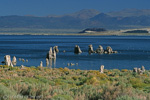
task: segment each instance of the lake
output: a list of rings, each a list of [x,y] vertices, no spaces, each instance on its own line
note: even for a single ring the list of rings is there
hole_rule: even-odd
[[[56,68],[63,67],[67,67],[73,69],[95,70],[99,70],[100,66],[103,65],[105,66],[105,69],[133,69],[134,67],[138,67],[145,66],[146,69],[150,69],[150,36],[71,36],[67,36],[41,35],[0,35],[0,61],[4,61],[4,56],[7,55],[11,55],[11,59],[14,56],[18,57],[17,58],[17,66],[23,65],[28,66],[38,66],[40,65],[40,61],[43,61],[43,65],[46,66],[46,55],[49,50],[49,48],[54,46],[57,45],[60,51],[57,55],[57,56],[56,60],[54,60],[50,61],[50,66],[54,68],[55,66]],[[88,54],[88,44],[92,44],[95,51],[97,49],[99,45],[102,45],[105,50],[107,46],[111,46],[113,50],[118,51],[118,53],[116,54]],[[74,54],[74,49],[75,45],[79,45],[83,53],[79,54]],[[28,59],[28,62],[25,62],[19,61],[19,58]],[[69,63],[73,63],[76,65],[71,66],[67,66],[68,64]],[[65,49],[65,53],[63,52]]]

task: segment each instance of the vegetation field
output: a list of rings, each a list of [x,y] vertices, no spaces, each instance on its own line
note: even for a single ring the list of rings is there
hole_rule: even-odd
[[[143,74],[138,74],[134,72],[131,70],[124,69],[120,70],[116,69],[110,70],[105,69],[103,74],[98,71],[100,70],[86,70],[62,68],[58,68],[38,67],[23,67],[25,68],[17,67],[11,67],[4,65],[0,65],[0,100],[33,100],[37,99],[42,100],[150,100],[150,70],[146,70]]]

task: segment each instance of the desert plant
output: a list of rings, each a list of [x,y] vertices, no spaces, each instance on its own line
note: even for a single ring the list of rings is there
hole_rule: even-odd
[[[115,99],[118,100],[141,100],[135,97],[131,97],[127,95],[122,95],[124,96],[120,96]]]
[[[9,99],[14,100],[25,100],[28,98],[24,96],[22,96],[19,94],[18,94],[13,90],[11,90],[5,86],[1,84],[0,85],[0,100],[11,100]]]

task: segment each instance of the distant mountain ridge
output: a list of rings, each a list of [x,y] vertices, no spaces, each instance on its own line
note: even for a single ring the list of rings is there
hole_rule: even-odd
[[[124,9],[124,10],[112,12],[106,13],[109,15],[113,17],[126,17],[139,16],[150,16],[150,9]]]
[[[84,9],[70,14],[60,15],[50,15],[47,17],[58,17],[56,18],[61,17],[70,16],[70,17],[82,19],[88,19],[93,17],[99,14],[100,14],[100,12],[94,9]]]
[[[47,16],[43,17],[31,16],[19,16],[15,15],[9,16],[0,16],[0,28],[38,28],[59,29],[84,29],[90,27],[100,28],[111,29],[119,29],[135,27],[149,27],[150,25],[150,9],[145,9],[141,10],[135,9],[129,9],[123,10],[116,12],[102,13],[96,10],[92,9],[86,9],[70,14],[63,15],[57,16]]]
[[[70,16],[71,16],[75,18],[84,19],[88,19],[93,17],[99,14],[100,14],[100,12],[94,9],[90,9],[86,10],[88,9],[85,9],[81,10],[77,12],[70,14],[67,15]]]

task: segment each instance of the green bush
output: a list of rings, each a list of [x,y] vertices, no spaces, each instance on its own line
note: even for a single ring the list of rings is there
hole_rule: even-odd
[[[134,78],[130,80],[131,83],[134,88],[141,88],[145,86],[146,85],[142,82],[143,81],[137,78]]]

